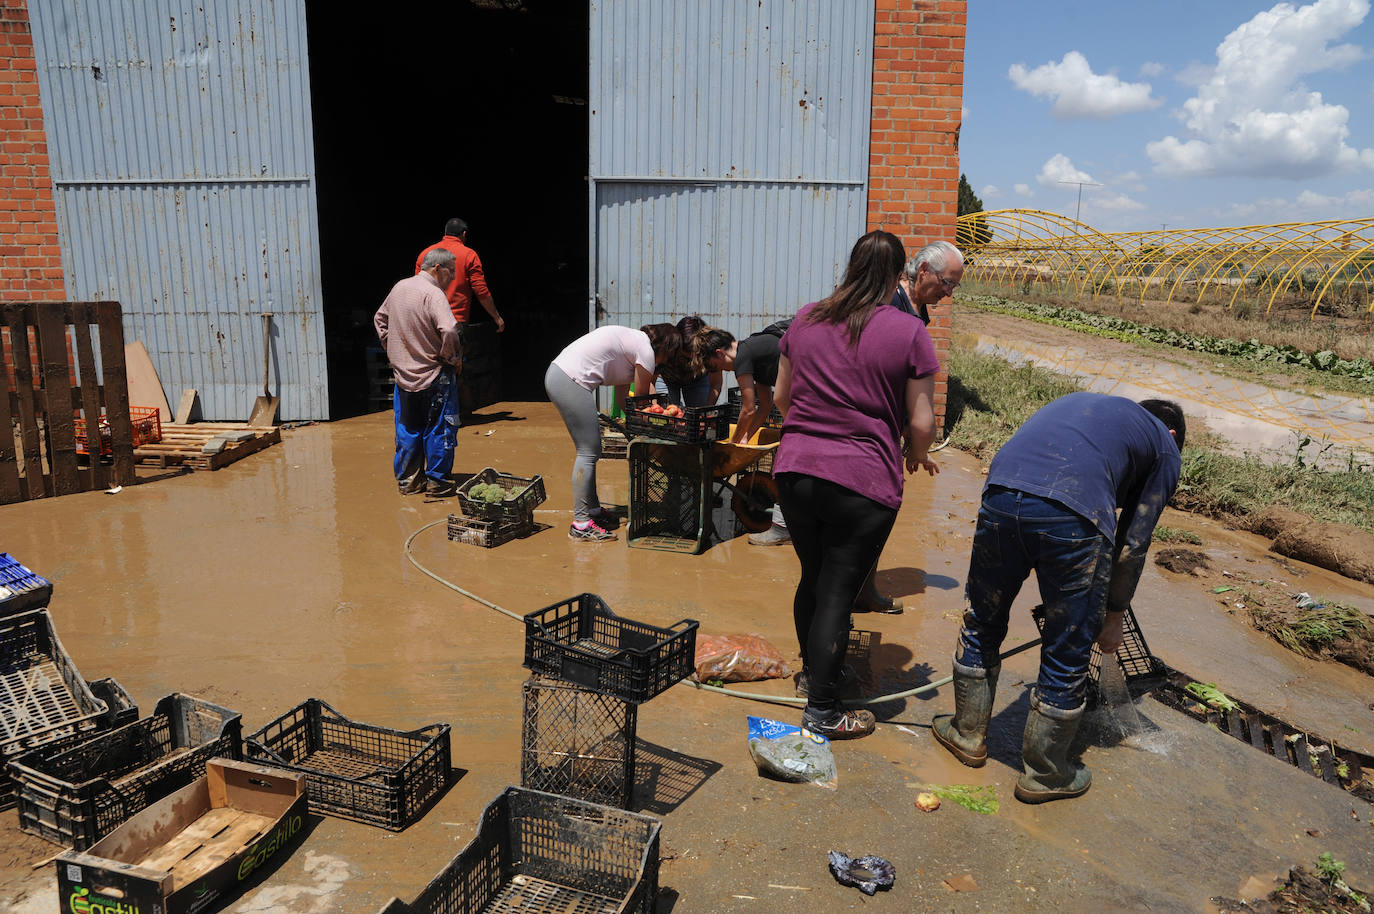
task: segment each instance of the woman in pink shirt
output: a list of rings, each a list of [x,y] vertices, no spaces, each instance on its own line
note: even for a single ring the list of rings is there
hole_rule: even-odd
[[[850,611],[895,522],[903,491],[903,463],[908,474],[922,468],[933,476],[939,469],[927,454],[935,432],[933,389],[938,360],[925,325],[916,317],[888,307],[906,260],[902,242],[890,233],[875,230],[854,245],[842,284],[826,299],[802,308],[782,338],[775,401],[785,417],[774,469],[782,511],[802,568],[792,607],[804,670],[798,687],[808,695],[802,726],[832,738],[856,738],[872,732],[876,721],[871,711],[842,709],[838,694],[847,643]]]
[[[639,393],[653,392],[653,379],[658,366],[675,357],[682,344],[681,334],[672,323],[659,323],[635,329],[611,325],[599,327],[568,345],[551,363],[545,375],[546,392],[559,411],[575,443],[576,455],[573,469],[574,519],[569,531],[570,539],[588,542],[601,542],[616,539],[610,529],[617,525],[614,516],[601,508],[596,489],[596,464],[601,454],[601,438],[594,391],[601,386],[614,386],[618,402],[624,403],[631,382]]]

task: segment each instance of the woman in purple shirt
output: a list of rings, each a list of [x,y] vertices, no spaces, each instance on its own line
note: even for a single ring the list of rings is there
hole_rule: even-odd
[[[938,361],[926,327],[919,319],[884,305],[891,300],[907,257],[901,241],[890,233],[874,230],[855,243],[842,284],[829,297],[802,309],[782,340],[775,399],[785,418],[774,468],[782,509],[802,569],[794,600],[794,616],[808,699],[802,726],[833,739],[862,737],[873,731],[876,721],[871,711],[841,709],[837,692],[847,646],[850,610],[895,521],[903,493],[903,461],[908,474],[923,468],[933,477],[939,468],[927,453],[935,433],[933,390]]]

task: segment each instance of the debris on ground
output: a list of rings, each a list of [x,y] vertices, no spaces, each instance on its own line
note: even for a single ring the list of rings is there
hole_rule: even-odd
[[[1156,564],[1172,572],[1179,574],[1193,574],[1199,570],[1205,570],[1209,567],[1206,555],[1199,551],[1180,547],[1160,550],[1155,557]]]
[[[1287,881],[1264,897],[1246,900],[1219,898],[1210,899],[1220,914],[1300,914],[1304,912],[1319,911],[1331,914],[1366,914],[1372,910],[1367,894],[1352,889],[1341,879],[1345,864],[1331,859],[1330,854],[1323,854],[1313,870],[1298,865],[1291,869]]]
[[[890,890],[895,880],[895,867],[888,861],[878,856],[868,855],[852,858],[840,852],[831,850],[828,855],[830,871],[836,880],[844,885],[858,888],[867,895],[873,896],[878,889]]]
[[[828,739],[824,736],[778,721],[748,716],[748,743],[750,754],[761,774],[791,782],[808,782],[832,789],[837,788],[837,767]]]
[[[760,634],[743,634],[717,635],[698,632],[695,647],[693,680],[700,682],[732,682],[753,681],[790,677],[792,672],[778,648]]]

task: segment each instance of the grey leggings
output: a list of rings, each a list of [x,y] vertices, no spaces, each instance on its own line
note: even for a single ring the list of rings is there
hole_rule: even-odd
[[[572,381],[563,370],[551,363],[544,378],[546,392],[558,410],[573,440],[576,450],[572,478],[574,522],[588,521],[593,513],[600,508],[596,483],[596,465],[601,453],[601,436],[594,392],[586,389]]]

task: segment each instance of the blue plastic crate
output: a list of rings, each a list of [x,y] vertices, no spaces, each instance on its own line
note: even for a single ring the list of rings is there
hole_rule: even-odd
[[[51,598],[53,587],[52,583],[31,571],[7,553],[0,553],[0,618],[20,612],[47,607]]]

